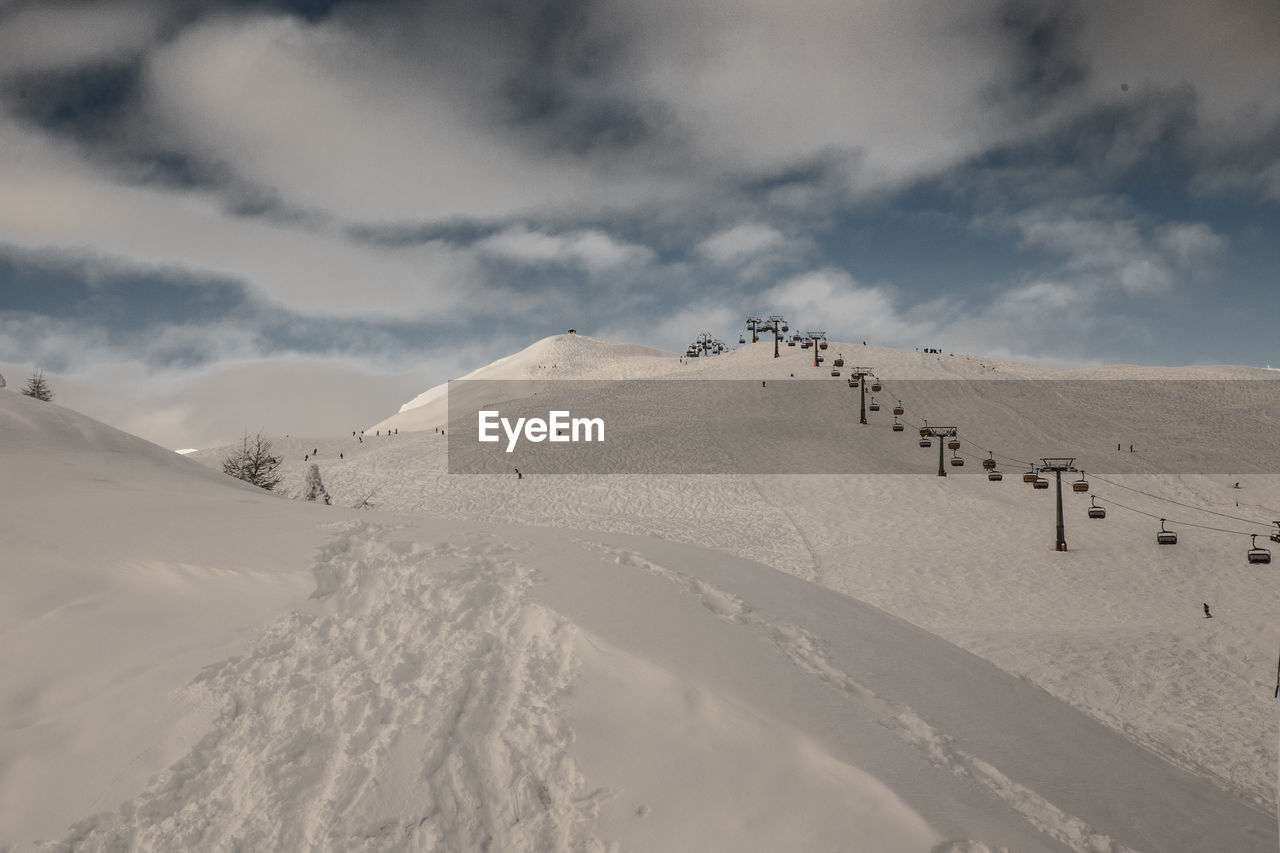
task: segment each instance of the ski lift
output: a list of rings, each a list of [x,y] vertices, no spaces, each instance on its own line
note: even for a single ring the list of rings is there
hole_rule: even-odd
[[[739,344],[745,344],[746,342],[744,335],[740,335],[739,342]]]
[[[780,328],[781,328],[782,333],[783,331],[784,333],[789,331],[789,325],[785,323],[783,323]]]
[[[879,392],[882,390],[882,386],[878,380],[874,380],[871,386],[871,390],[874,392]]]
[[[1171,544],[1177,544],[1177,536],[1176,532],[1168,531],[1165,528],[1165,519],[1161,518],[1161,530],[1157,535],[1157,543],[1162,545]]]
[[[901,404],[901,401],[899,401],[897,406],[894,407],[893,412],[894,416],[900,416],[904,414],[904,410]]]
[[[844,365],[844,359],[840,353],[833,363],[836,367],[840,367]]]
[[[801,336],[797,334],[792,337],[792,341],[798,342],[802,340],[802,336]]]
[[[1093,519],[1104,519],[1106,516],[1106,509],[1097,505],[1096,502],[1096,495],[1092,499],[1092,505],[1088,508],[1087,513],[1088,518]]]
[[[1024,473],[1023,478],[1024,483],[1034,484],[1038,477],[1037,471],[1033,468]]]
[[[1257,534],[1251,534],[1251,546],[1247,554],[1248,563],[1253,564],[1269,564],[1271,561],[1271,553],[1269,549],[1261,548],[1256,545],[1256,538]]]
[[[869,410],[875,412],[880,410],[879,404],[873,400],[869,405]]]
[[[1275,542],[1280,543],[1280,521],[1273,522],[1277,525],[1277,532],[1271,534],[1270,539]]]
[[[960,443],[957,438],[953,436],[949,440],[947,445],[948,449],[955,451],[960,448]]]
[[[997,470],[990,470],[988,473],[988,477],[989,481],[1002,481],[1003,477],[1001,472]]]
[[[964,459],[954,454],[950,462],[953,467],[962,467],[965,463]]]
[[[848,379],[848,384],[850,388],[857,387],[857,383],[856,376],[851,375]]]
[[[989,457],[983,460],[982,465],[985,470],[994,470],[996,467],[996,461],[991,453],[989,451]]]
[[[838,367],[833,367],[831,371],[831,376],[835,377],[839,377],[841,375]]]
[[[790,347],[795,347],[797,343],[793,340],[789,340],[786,345]]]
[[[919,440],[919,446],[923,448],[927,448],[931,447],[931,440],[926,437]]]
[[[930,430],[927,424],[927,419],[924,426],[919,429],[919,433],[922,437],[930,435]]]
[[[901,432],[905,430],[904,425],[896,421],[895,418],[895,422],[892,426],[892,430],[896,432]]]
[[[1089,491],[1089,486],[1087,481],[1084,476],[1084,472],[1080,471],[1080,478],[1076,480],[1072,483],[1072,491],[1081,493]]]
[[[1038,476],[1033,483],[1033,488],[1038,489],[1049,489],[1049,481],[1043,477]]]
[[[822,351],[828,349],[828,341],[822,340],[819,345],[819,347]]]
[[[824,356],[818,355],[815,359],[817,363],[823,363],[825,360]]]

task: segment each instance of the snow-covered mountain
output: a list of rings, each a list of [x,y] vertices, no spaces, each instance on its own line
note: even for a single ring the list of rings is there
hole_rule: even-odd
[[[5,472],[0,613],[0,847],[105,850],[590,850],[1249,851],[1275,848],[1274,674],[1280,597],[1269,568],[1245,563],[1246,532],[1280,517],[1280,475],[1115,475],[1065,497],[1070,552],[1053,552],[1053,496],[1009,477],[915,475],[811,476],[463,476],[447,474],[443,393],[433,389],[360,437],[277,438],[287,495],[300,495],[308,467],[318,463],[335,507],[285,500],[216,473],[222,450],[177,456],[52,405],[0,392],[0,470]],[[785,378],[807,364],[797,347],[775,361],[770,342],[699,360],[575,336],[556,336],[475,372],[468,378]],[[1068,374],[988,360],[831,343],[829,349],[885,378],[1261,378],[1246,368],[1097,368]],[[908,471],[922,458],[913,433],[888,433],[887,418],[866,428]],[[1253,390],[1236,402],[1274,428],[1279,413]],[[1156,545],[1157,520],[1166,517],[1183,537],[1176,547]],[[1109,502],[1106,520],[1084,518],[1092,494]],[[1141,452],[1153,472],[1165,464],[1159,439]],[[1086,402],[1082,425],[1115,414]]]

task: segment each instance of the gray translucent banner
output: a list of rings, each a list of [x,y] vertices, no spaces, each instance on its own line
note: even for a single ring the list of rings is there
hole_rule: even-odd
[[[949,475],[986,474],[981,463],[991,455],[1005,475],[1017,476],[1044,457],[1073,457],[1077,468],[1098,473],[1164,473],[1247,474],[1280,472],[1280,381],[1146,380],[912,380],[884,381],[879,391],[835,377],[828,380],[624,380],[458,380],[449,382],[448,471],[459,474],[645,474],[936,474],[940,464]],[[950,449],[952,435],[929,436],[930,448],[920,447],[925,420],[932,429],[954,428],[960,449]],[[900,400],[902,432],[892,430]]]

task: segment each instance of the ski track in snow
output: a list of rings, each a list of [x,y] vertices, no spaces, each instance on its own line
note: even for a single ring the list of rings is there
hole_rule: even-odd
[[[557,710],[572,677],[571,625],[524,599],[529,578],[512,548],[486,536],[428,549],[398,537],[395,529],[353,521],[344,525],[316,563],[317,592],[312,606],[272,625],[246,655],[209,667],[188,690],[225,701],[215,727],[182,759],[118,812],[85,819],[47,851],[306,850],[545,851],[608,850],[581,832],[593,813],[593,796],[579,797],[582,780],[564,751],[571,737]]]
[[[1043,833],[1079,853],[1137,853],[1132,848],[1115,841],[1077,817],[1065,813],[1036,792],[1013,781],[989,763],[956,747],[946,734],[937,730],[908,706],[888,702],[831,664],[820,640],[802,628],[763,617],[739,596],[698,579],[649,561],[639,554],[581,541],[580,546],[606,554],[620,564],[638,567],[661,577],[694,596],[715,616],[736,622],[770,639],[783,655],[802,670],[856,702],[871,718],[918,749],[930,762],[955,774],[976,779]],[[952,842],[940,849],[944,852],[966,850],[979,851],[988,849],[976,841]]]

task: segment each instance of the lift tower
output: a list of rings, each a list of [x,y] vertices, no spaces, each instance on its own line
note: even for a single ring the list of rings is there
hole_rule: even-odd
[[[1072,472],[1077,472],[1078,468],[1074,467],[1075,458],[1057,457],[1042,458],[1042,471],[1054,471],[1056,479],[1056,528],[1055,551],[1066,551],[1065,530],[1062,501],[1062,488],[1061,473],[1065,471]]]

